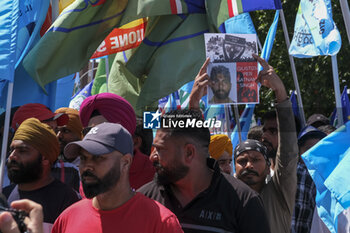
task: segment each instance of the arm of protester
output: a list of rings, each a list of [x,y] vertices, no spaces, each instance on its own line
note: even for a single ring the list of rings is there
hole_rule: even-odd
[[[296,170],[298,158],[298,149],[294,116],[291,103],[288,97],[283,83],[269,64],[263,59],[255,55],[254,56],[264,69],[259,73],[258,80],[262,85],[272,89],[275,93],[277,102],[276,106],[278,131],[278,147],[276,157],[275,174],[273,178],[276,189],[280,191],[282,195],[280,196],[290,212],[293,213],[294,208],[296,187],[297,183]]]
[[[21,200],[15,201],[11,203],[11,207],[15,209],[19,209],[23,210],[28,213],[29,213],[29,217],[27,217],[24,221],[27,227],[28,231],[28,232],[37,233],[43,233],[43,212],[42,207],[41,205],[29,200],[25,199]],[[2,212],[0,215],[0,228],[2,233],[20,233],[17,224],[10,213],[8,212]]]
[[[209,77],[207,73],[207,67],[211,59],[207,58],[196,77],[194,83],[189,99],[189,108],[192,109],[200,109],[199,103],[201,98],[205,95],[207,94],[207,88],[209,81]]]
[[[271,89],[275,92],[277,103],[280,103],[284,101],[288,98],[284,85],[282,81],[275,72],[272,66],[271,66],[262,58],[254,54],[253,55],[253,56],[260,64],[263,68],[264,69],[260,71],[258,76],[257,81],[261,83],[261,85],[265,86]]]

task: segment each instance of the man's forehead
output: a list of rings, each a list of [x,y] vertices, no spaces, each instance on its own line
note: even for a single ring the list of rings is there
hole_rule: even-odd
[[[106,154],[96,155],[92,154],[83,148],[81,146],[79,150],[79,155],[82,155],[86,157],[103,157],[108,158],[106,157],[111,157],[113,156],[109,156],[113,154],[114,155],[122,156],[124,155],[120,152],[116,150],[108,154]]]
[[[93,127],[100,124],[106,122],[110,122],[102,115],[96,115],[98,116],[91,117],[89,120],[88,125],[89,127]]]
[[[13,140],[10,146],[12,148],[33,148],[31,145],[21,140]]]
[[[167,132],[167,130],[158,129],[160,130],[157,130],[155,138],[154,137],[154,142],[160,144],[162,144],[166,142],[170,137],[170,132]]]
[[[215,77],[214,75],[214,79],[222,79],[220,80],[225,79],[230,79],[230,77],[228,76],[224,76],[226,75],[222,73],[218,73]]]
[[[263,127],[266,128],[276,127],[275,128],[277,127],[277,120],[275,119],[266,119],[264,122],[264,123]]]
[[[251,157],[256,157],[260,156],[263,157],[263,154],[257,151],[253,150],[248,150],[250,151],[245,151],[241,153],[238,157],[242,156]]]

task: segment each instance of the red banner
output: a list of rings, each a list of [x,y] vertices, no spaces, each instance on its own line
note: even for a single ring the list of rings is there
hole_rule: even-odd
[[[117,28],[112,31],[100,45],[92,56],[91,59],[96,58],[108,55],[113,54],[133,48],[134,48],[140,45],[143,39],[146,25],[145,21],[141,19],[130,23],[120,28]]]

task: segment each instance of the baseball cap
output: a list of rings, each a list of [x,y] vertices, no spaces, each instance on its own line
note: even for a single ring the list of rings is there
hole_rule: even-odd
[[[42,122],[48,120],[56,120],[58,126],[62,126],[67,124],[69,119],[68,115],[63,113],[53,113],[49,108],[42,104],[36,103],[30,103],[28,104],[22,105],[15,113],[13,117],[11,127],[15,130],[17,130],[21,123],[27,119],[32,117],[37,119]]]
[[[326,137],[327,135],[327,134],[323,132],[312,126],[305,126],[301,131],[298,136],[298,143],[299,145],[303,143],[308,138],[312,137],[321,138],[319,139]]]
[[[92,154],[97,156],[110,153],[114,151],[118,151],[124,155],[130,153],[128,154],[133,154],[133,142],[131,134],[125,129],[122,125],[114,123],[109,123],[105,122],[98,125],[92,128],[91,129],[88,134],[84,137],[82,141],[72,142],[67,145],[64,150],[64,154],[68,157],[72,157],[78,154],[80,149],[82,148]]]
[[[326,125],[330,124],[330,120],[325,116],[321,114],[314,114],[310,116],[307,121],[307,125],[313,126],[314,127],[318,127],[322,125]]]

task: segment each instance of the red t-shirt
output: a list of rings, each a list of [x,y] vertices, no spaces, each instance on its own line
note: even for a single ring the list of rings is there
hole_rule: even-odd
[[[134,152],[133,162],[132,162],[129,173],[130,186],[134,189],[136,190],[145,184],[153,180],[154,175],[156,170],[155,169],[153,165],[148,156],[142,153],[139,150],[135,149]]]
[[[117,232],[138,233],[183,233],[183,232],[176,216],[169,210],[159,203],[146,197],[139,193],[135,193],[137,194],[121,206],[113,210],[106,211],[98,210],[92,206],[92,199],[84,199],[74,204],[65,210],[56,220],[52,229],[52,233],[77,233],[81,232],[88,233],[113,233]]]

